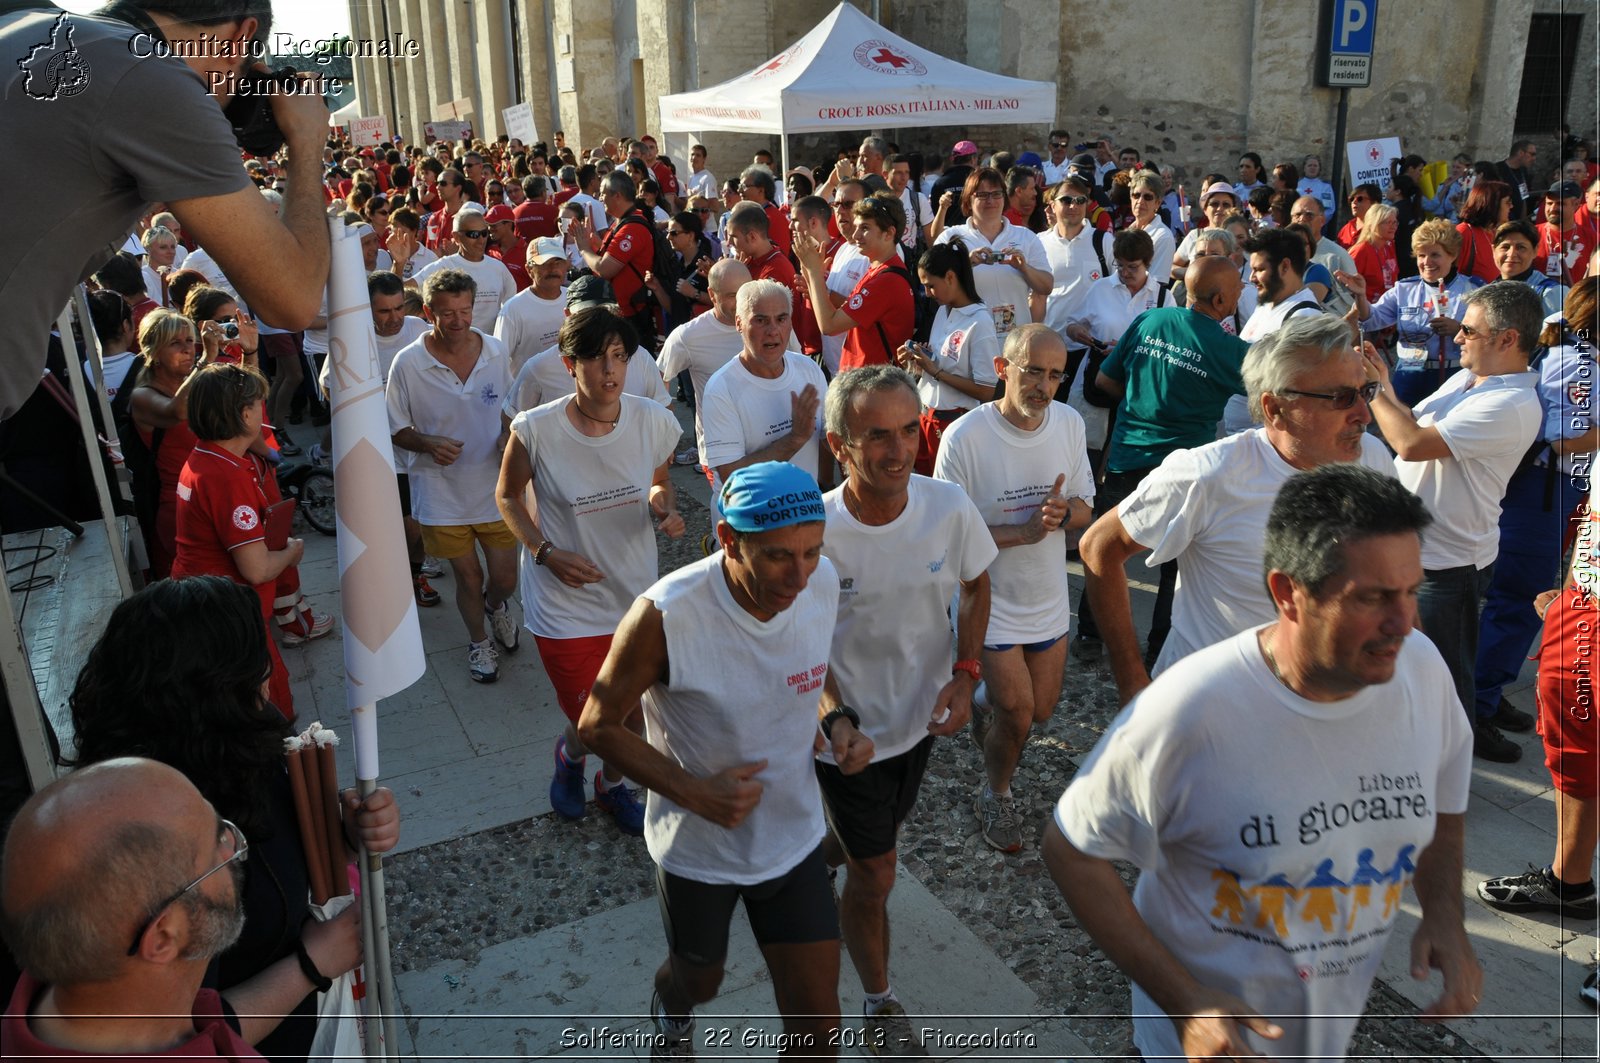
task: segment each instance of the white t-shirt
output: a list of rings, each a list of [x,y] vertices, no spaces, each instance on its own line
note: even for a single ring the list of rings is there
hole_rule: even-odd
[[[923,228],[930,222],[933,215],[933,209],[926,195],[919,190],[914,191],[913,186],[909,184],[900,193],[899,198],[905,212],[906,222],[906,230],[900,240],[903,256],[908,257],[905,253],[915,246]],[[909,268],[914,272],[917,267],[917,262],[908,262]]]
[[[976,579],[993,561],[998,551],[979,511],[959,486],[913,474],[910,480],[906,507],[894,521],[880,526],[865,526],[849,513],[840,487],[824,496],[827,515],[825,552],[840,574],[839,616],[830,659],[842,698],[862,714],[862,729],[874,740],[874,762],[903,754],[926,737],[935,698],[950,678],[953,659],[949,604],[961,582]],[[830,747],[818,758],[835,764]]]
[[[1259,427],[1197,448],[1174,451],[1119,504],[1117,513],[1131,539],[1150,550],[1144,564],[1153,568],[1175,558],[1179,563],[1179,577],[1172,609],[1172,628],[1152,673],[1157,674],[1185,656],[1248,628],[1273,621],[1277,612],[1265,589],[1263,563],[1267,519],[1281,486],[1297,472],[1272,446],[1264,429]],[[1394,461],[1385,445],[1372,434],[1363,434],[1360,464],[1391,477],[1395,475]]]
[[[408,315],[402,319],[401,327],[396,334],[386,337],[373,333],[380,371],[380,380],[386,382],[393,362],[398,352],[430,332],[432,328],[426,320]],[[318,388],[325,397],[331,392],[330,379],[335,359],[325,359],[318,376]],[[396,448],[396,457],[410,453]]]
[[[438,255],[430,249],[420,244],[399,274],[403,281],[408,281],[417,276],[418,271],[438,260]],[[387,250],[381,249],[377,252],[376,265],[379,270],[393,270],[393,259]]]
[[[928,345],[941,377],[950,374],[992,387],[998,383],[993,360],[1001,354],[1001,344],[994,332],[992,317],[982,303],[973,303],[961,308],[940,307],[932,323]],[[924,373],[918,380],[917,389],[924,408],[932,410],[959,408],[967,411],[979,405],[980,401]]]
[[[1303,286],[1277,303],[1263,303],[1249,316],[1239,334],[1240,339],[1252,343],[1279,330],[1290,318],[1316,316],[1325,312],[1311,290]],[[1233,395],[1224,407],[1220,434],[1230,435],[1249,430],[1254,424],[1247,395]]]
[[[102,361],[105,377],[104,384],[99,380],[93,364],[93,359],[86,359],[83,363],[85,379],[97,386],[104,386],[108,400],[114,398],[140,358],[135,353],[126,351],[103,356]]]
[[[456,269],[465,272],[473,278],[477,286],[473,304],[473,326],[487,333],[494,331],[501,309],[518,292],[515,279],[502,261],[488,255],[476,262],[471,262],[459,254],[453,254],[438,259],[417,270],[415,275],[419,286],[425,286],[426,279],[435,272],[445,269]]]
[[[977,293],[993,315],[996,333],[1002,340],[1015,326],[1033,322],[1028,300],[1031,290],[1021,272],[1011,265],[993,263],[972,266]],[[987,240],[973,225],[959,225],[945,229],[935,242],[946,243],[955,237],[961,237],[969,253],[986,247],[999,256],[1019,249],[1028,267],[1051,273],[1052,267],[1038,235],[1005,219],[994,241]]]
[[[541,351],[526,361],[516,373],[513,384],[506,396],[503,411],[508,419],[558,398],[576,394],[575,380],[563,361],[557,345]],[[627,364],[623,384],[623,392],[652,400],[665,407],[672,403],[653,358],[645,348],[639,346]]]
[[[1171,275],[1176,246],[1176,239],[1171,229],[1157,216],[1143,231],[1151,238],[1153,246],[1153,254],[1149,268],[1149,275],[1153,280],[1168,281]],[[1108,265],[1114,270],[1114,264],[1108,260]]]
[[[494,334],[507,346],[513,374],[517,374],[530,358],[556,344],[559,332],[565,320],[565,288],[551,301],[536,295],[531,287],[514,295],[506,304],[494,326]]]
[[[547,567],[537,566],[526,547],[519,552],[519,589],[526,629],[538,636],[563,639],[612,634],[633,600],[657,579],[657,545],[647,497],[657,468],[670,459],[681,430],[674,416],[657,403],[624,393],[618,422],[609,434],[589,438],[574,427],[565,409],[573,399],[566,396],[517,414],[510,427],[526,448],[533,468],[532,484],[541,532],[560,549],[578,552],[606,574],[601,582],[574,589],[562,583]]]
[[[856,286],[871,268],[872,263],[855,244],[846,242],[835,253],[826,282],[828,291],[847,299],[854,291]],[[824,361],[830,373],[836,374],[839,370],[846,333],[822,337]]]
[[[211,287],[218,288],[226,292],[237,302],[241,302],[237,291],[212,257],[203,247],[198,247],[193,251],[188,253],[181,268],[193,269],[201,273]],[[175,261],[174,269],[179,268]]]
[[[699,407],[702,435],[700,446],[701,463],[713,471],[712,492],[713,511],[723,483],[715,468],[740,460],[790,432],[792,425],[792,395],[800,393],[809,384],[814,386],[820,401],[811,436],[789,462],[817,477],[819,470],[819,442],[827,384],[821,369],[806,356],[785,352],[783,373],[773,380],[754,375],[738,357],[715,372],[707,382]]]
[[[302,346],[304,353],[308,356],[319,354],[327,354],[329,349],[329,331],[327,321],[329,308],[328,299],[328,291],[324,287],[316,316],[324,320],[324,325],[319,328],[308,328],[303,332]],[[312,366],[316,359],[312,356]]]
[[[413,516],[424,526],[453,526],[501,521],[494,496],[502,457],[500,408],[511,382],[505,347],[497,340],[475,328],[483,347],[465,382],[427,350],[425,336],[398,352],[391,366],[387,384],[387,406],[392,433],[411,427],[423,434],[446,436],[463,442],[462,454],[450,466],[439,466],[426,454],[413,454],[408,467]]]
[[[1422,461],[1395,460],[1398,480],[1421,499],[1435,518],[1423,539],[1422,559],[1425,570],[1440,570],[1469,565],[1482,569],[1498,557],[1500,504],[1508,481],[1541,428],[1543,416],[1535,389],[1539,374],[1530,372],[1489,377],[1467,391],[1467,385],[1476,379],[1470,371],[1459,372],[1412,410],[1420,427],[1436,426],[1452,457]]]
[[[689,370],[695,402],[695,426],[697,447],[702,440],[700,410],[707,384],[714,373],[739,355],[743,348],[743,341],[734,325],[722,323],[712,311],[698,315],[674,329],[665,341],[657,364],[662,377],[669,381],[685,370]],[[795,334],[791,328],[787,348],[797,354],[801,353]]]
[[[1470,730],[1439,651],[1417,630],[1405,640],[1392,680],[1331,704],[1303,700],[1281,684],[1267,667],[1254,628],[1182,660],[1120,712],[1056,805],[1056,823],[1073,846],[1094,857],[1132,862],[1143,869],[1132,898],[1142,918],[1199,983],[1237,996],[1284,1027],[1284,1037],[1271,1042],[1246,1034],[1251,1050],[1276,1058],[1344,1058],[1408,882],[1435,832],[1435,815],[1464,813],[1471,775]],[[1184,1057],[1175,1027],[1137,984],[1133,988],[1135,1043],[1146,1058]]]
[[[651,686],[641,698],[647,738],[652,747],[697,777],[765,759],[768,766],[754,778],[764,786],[760,801],[740,825],[730,830],[703,819],[653,790],[647,795],[645,839],[651,858],[667,872],[697,881],[718,884],[755,884],[784,875],[814,850],[825,834],[822,802],[814,767],[813,743],[818,731],[818,710],[838,610],[839,579],[831,562],[824,556],[793,605],[762,623],[734,600],[723,571],[724,556],[720,551],[664,577],[643,594],[659,609],[668,652],[670,680]]]
[[[164,306],[166,302],[162,275],[147,264],[141,266],[141,272],[148,297],[159,306]]]
[[[935,464],[934,477],[960,484],[971,498],[988,526],[1026,523],[1047,497],[1058,475],[1066,474],[1062,497],[1093,501],[1095,490],[1086,452],[1082,419],[1067,406],[1052,402],[1041,425],[1030,433],[1015,427],[1000,414],[998,402],[984,404],[953,423],[943,435]],[[1033,643],[1062,636],[1069,630],[1071,616],[1063,542],[1059,528],[1039,542],[1005,548],[991,566],[991,611],[985,644]]]
[[[1112,253],[1112,233],[1102,233],[1086,222],[1076,236],[1069,240],[1063,237],[1053,228],[1038,234],[1056,281],[1047,301],[1045,323],[1065,338],[1066,327],[1081,314],[1081,308],[1090,286],[1104,276],[1095,249],[1095,240],[1100,242],[1107,270],[1114,276],[1114,261]],[[1069,349],[1079,349],[1080,344],[1066,339]]]
[[[1081,299],[1077,314],[1068,322],[1086,324],[1094,338],[1113,346],[1135,317],[1149,309],[1171,303],[1170,293],[1163,295],[1153,271],[1139,292],[1130,294],[1118,275],[1114,272],[1089,284]],[[1069,390],[1067,404],[1084,419],[1087,444],[1098,450],[1104,448],[1110,425],[1110,409],[1089,403],[1083,394],[1090,363],[1087,357],[1080,361]]]
[[[584,208],[588,214],[589,226],[592,234],[597,235],[606,230],[610,223],[604,207],[600,200],[579,191],[566,202],[575,203]]]
[[[689,195],[693,196],[697,195],[714,201],[719,198],[717,181],[714,176],[707,168],[693,172],[689,177],[688,186]]]

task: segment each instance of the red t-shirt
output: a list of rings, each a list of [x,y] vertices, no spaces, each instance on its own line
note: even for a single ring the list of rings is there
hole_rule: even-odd
[[[1547,222],[1539,225],[1541,240],[1538,251],[1544,263],[1543,272],[1564,284],[1575,284],[1587,275],[1587,268],[1595,246],[1595,233],[1578,224],[1564,231]]]
[[[513,209],[516,228],[519,236],[527,242],[540,238],[557,236],[558,231],[559,205],[555,203],[526,200]]]
[[[785,285],[791,290],[794,309],[791,316],[792,326],[802,349],[810,355],[821,351],[821,333],[815,319],[803,274],[796,270],[790,260],[774,246],[760,260],[747,263],[753,280],[769,279]]]
[[[893,353],[912,337],[915,326],[915,306],[911,288],[904,278],[889,271],[889,265],[900,266],[899,259],[872,267],[856,286],[841,308],[855,324],[846,337],[840,363],[840,370],[890,362]]]
[[[1490,283],[1500,279],[1498,268],[1494,262],[1492,237],[1486,232],[1465,222],[1460,222],[1455,227],[1461,235],[1461,246],[1457,254],[1456,265],[1461,272]]]
[[[1380,249],[1365,241],[1358,241],[1349,251],[1360,275],[1367,281],[1367,297],[1369,301],[1375,301],[1394,284],[1398,277],[1396,252],[1392,243],[1385,245]]]
[[[453,229],[454,213],[442,208],[429,215],[424,225],[423,242],[428,249],[438,252],[442,243],[448,239],[453,240]]]
[[[511,248],[503,250],[497,247],[487,248],[487,254],[501,261],[512,275],[517,285],[517,291],[521,292],[532,284],[526,268],[527,241],[519,237]]]
[[[672,171],[665,163],[659,160],[651,166],[651,171],[660,188],[661,194],[677,197],[679,193],[677,180]]]
[[[196,1033],[192,1038],[149,1057],[163,1059],[258,1060],[262,1058],[225,1020],[222,998],[215,989],[200,989],[190,1007]],[[0,1022],[0,1053],[9,1058],[65,1057],[85,1060],[124,1061],[143,1058],[144,1054],[101,1054],[60,1048],[37,1038],[29,1028],[28,1017],[46,987],[24,972],[16,985],[4,1017]]]
[[[143,319],[152,311],[160,306],[145,293],[138,301],[131,305],[130,312],[136,336]]]
[[[1359,239],[1360,233],[1360,222],[1356,219],[1350,219],[1339,231],[1335,238],[1338,243],[1349,251]]]
[[[792,241],[788,216],[776,205],[770,202],[763,205],[768,217],[769,229],[769,239],[782,254],[787,256],[791,253]]]
[[[578,194],[578,188],[566,188],[558,192],[552,197],[552,203],[559,211],[559,207]]]
[[[649,224],[636,213],[630,213],[609,228],[600,252],[624,263],[624,268],[610,279],[620,309],[624,316],[632,316],[639,308],[633,303],[634,295],[643,288],[643,275],[653,268],[654,246]]]
[[[252,454],[238,459],[215,443],[201,442],[192,451],[178,480],[176,552],[171,574],[175,577],[190,575],[221,575],[240,583],[246,582],[232,558],[232,550],[252,543],[265,541],[264,512],[270,501],[262,482],[262,474]],[[271,615],[276,580],[252,586],[262,603],[264,615]]]

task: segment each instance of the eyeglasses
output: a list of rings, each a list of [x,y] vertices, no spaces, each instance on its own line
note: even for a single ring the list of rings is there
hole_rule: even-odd
[[[1071,147],[1070,143],[1051,141],[1049,147],[1053,150],[1066,150]]]
[[[485,239],[489,234],[489,230],[485,229],[477,229],[473,230],[457,230],[457,236],[469,239]]]
[[[1306,391],[1285,388],[1279,394],[1322,399],[1330,402],[1333,408],[1339,410],[1346,410],[1354,407],[1357,397],[1370,404],[1380,389],[1380,384],[1374,380],[1358,388],[1343,388],[1331,393]]]
[[[1469,339],[1497,335],[1507,330],[1503,329],[1485,329],[1467,325],[1462,323],[1458,328],[1459,334]]]
[[[1120,274],[1128,274],[1135,273],[1141,270],[1148,269],[1148,264],[1141,262],[1122,262],[1120,261],[1115,264],[1115,271]]]
[[[152,909],[151,913],[138,928],[126,955],[131,956],[135,955],[144,936],[155,921],[166,909],[212,875],[232,864],[245,862],[249,849],[248,842],[240,829],[230,821],[221,819],[221,827],[232,836],[233,851],[230,856],[195,879]]]
[[[1003,199],[1005,195],[1003,191],[989,191],[987,192],[975,192],[972,198],[976,201],[984,201],[991,202]]]
[[[1084,206],[1090,201],[1089,197],[1081,195],[1063,195],[1056,198],[1056,203],[1073,206]]]
[[[1136,193],[1131,195],[1130,199],[1137,200],[1155,201],[1159,198],[1155,195],[1150,193]]]
[[[833,208],[835,212],[841,211],[849,212],[853,211],[854,207],[860,200],[842,200],[834,203]]]

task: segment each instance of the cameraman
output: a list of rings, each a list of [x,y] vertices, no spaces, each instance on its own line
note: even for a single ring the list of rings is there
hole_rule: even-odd
[[[319,94],[242,94],[240,78],[261,65],[272,17],[268,0],[120,0],[92,16],[72,15],[44,2],[0,0],[0,65],[12,72],[0,118],[0,142],[28,146],[29,165],[9,167],[0,178],[0,199],[17,218],[55,218],[54,224],[20,224],[0,247],[0,312],[10,325],[0,335],[0,417],[9,416],[38,384],[51,325],[78,281],[109,258],[153,202],[165,202],[183,226],[213,257],[253,311],[283,329],[303,329],[315,315],[327,277],[329,246],[318,174],[329,114]],[[246,174],[226,108],[248,114],[250,102],[270,110],[287,143],[289,187],[280,220]]]
[[[616,170],[605,176],[600,186],[601,200],[609,217],[614,221],[598,249],[586,221],[575,222],[568,228],[588,268],[611,284],[621,311],[638,334],[641,344],[654,351],[659,349],[660,324],[655,299],[647,288],[645,278],[653,269],[657,239],[654,223],[639,207],[635,182],[624,171]]]

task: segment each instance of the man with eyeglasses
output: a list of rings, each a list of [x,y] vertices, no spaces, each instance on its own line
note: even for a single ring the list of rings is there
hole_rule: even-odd
[[[960,485],[976,505],[999,553],[989,568],[990,606],[979,674],[983,678],[972,695],[971,738],[983,756],[983,778],[975,795],[974,806],[985,845],[1010,854],[1023,848],[1023,823],[1011,785],[1032,725],[1048,721],[1060,696],[1071,617],[1062,532],[1088,525],[1094,485],[1087,459],[1083,421],[1076,411],[1053,400],[1066,370],[1066,347],[1058,334],[1041,324],[1025,324],[1009,333],[993,366],[1005,385],[1001,398],[982,405],[955,421],[942,437],[933,477]]]
[[[472,325],[486,333],[493,332],[502,308],[517,292],[517,282],[502,260],[487,255],[490,231],[485,215],[472,207],[458,211],[454,219],[456,253],[446,255],[419,269],[407,283],[408,287],[421,287],[432,274],[444,269],[459,270],[471,276],[476,284]]]
[[[1048,138],[1049,157],[1043,161],[1040,168],[1046,185],[1051,188],[1060,183],[1067,175],[1070,164],[1069,160],[1073,146],[1067,131],[1060,129],[1050,131]]]
[[[1289,321],[1251,346],[1242,368],[1250,416],[1259,426],[1198,447],[1171,452],[1138,486],[1085,532],[1080,547],[1088,598],[1116,680],[1120,702],[1126,704],[1159,673],[1196,650],[1273,619],[1276,611],[1261,582],[1261,561],[1267,516],[1280,487],[1295,473],[1333,462],[1357,462],[1392,477],[1396,469],[1385,445],[1366,431],[1378,385],[1367,382],[1363,362],[1344,321],[1321,314]],[[1134,631],[1125,562],[1146,551],[1146,567],[1177,561],[1182,577],[1173,599],[1171,632],[1152,666],[1145,663]]]
[[[1474,673],[1479,633],[1479,606],[1499,550],[1501,507],[1508,481],[1539,434],[1544,419],[1537,393],[1538,374],[1528,370],[1529,358],[1537,344],[1545,312],[1537,294],[1522,282],[1501,280],[1467,293],[1458,336],[1462,369],[1411,410],[1389,392],[1390,371],[1386,361],[1369,347],[1366,359],[1369,375],[1384,387],[1371,409],[1386,442],[1396,451],[1399,480],[1424,500],[1437,522],[1423,544],[1424,580],[1417,603],[1422,628],[1443,654],[1461,702],[1474,726],[1474,756],[1509,763],[1521,759],[1521,747],[1502,733],[1495,721],[1499,705],[1478,705]]]
[[[23,805],[9,831],[0,878],[0,905],[5,939],[23,971],[0,1025],[0,1051],[9,1059],[73,1056],[108,1058],[152,1057],[233,1060],[259,1059],[216,990],[201,988],[209,963],[238,939],[244,920],[239,866],[249,850],[242,833],[219,815],[180,772],[150,760],[126,758],[82,768],[42,789]]]
[[[1244,283],[1230,259],[1208,256],[1195,259],[1185,272],[1188,305],[1157,307],[1135,318],[1100,367],[1096,381],[1100,389],[1119,398],[1113,431],[1107,442],[1104,477],[1094,503],[1097,517],[1115,508],[1174,451],[1201,446],[1215,439],[1217,424],[1230,397],[1245,392],[1241,371],[1248,345],[1224,330],[1221,323],[1235,312]],[[1147,669],[1155,663],[1171,626],[1177,564],[1170,560],[1162,564],[1145,659]],[[1080,601],[1078,634],[1072,643],[1075,655],[1087,659],[1098,657],[1103,647],[1097,620],[1086,594]]]

